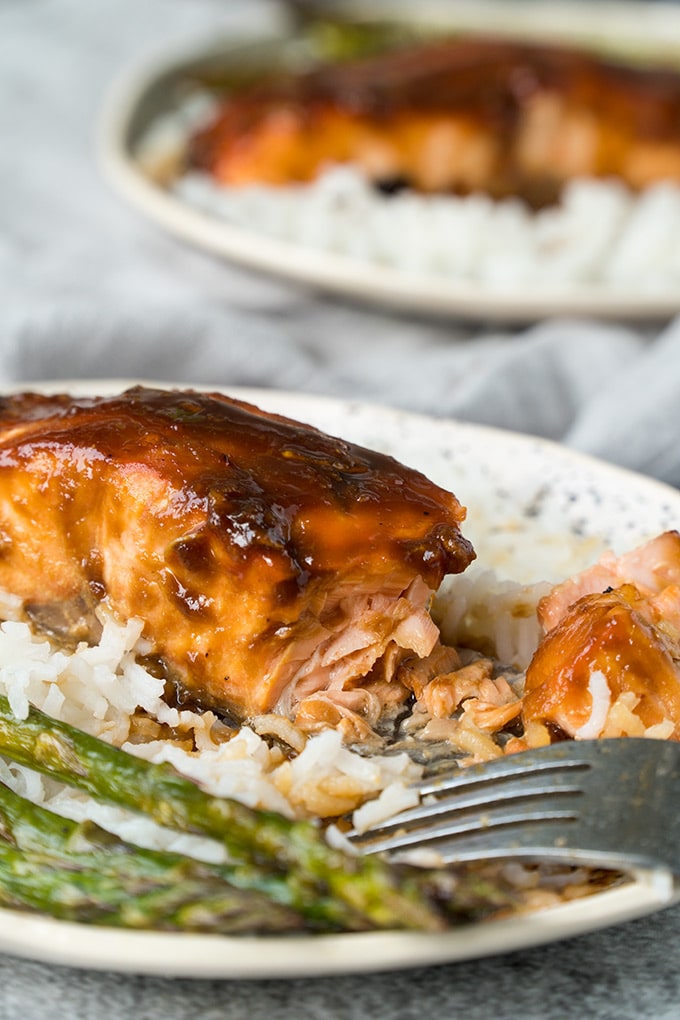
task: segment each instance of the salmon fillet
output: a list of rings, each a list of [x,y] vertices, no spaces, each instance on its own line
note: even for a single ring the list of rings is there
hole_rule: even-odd
[[[93,610],[104,600],[120,618],[142,618],[145,637],[169,674],[194,701],[243,717],[272,710],[294,715],[296,704],[311,692],[356,686],[380,659],[398,662],[397,650],[427,656],[439,635],[429,615],[429,600],[445,574],[463,571],[475,554],[458,528],[466,513],[453,495],[393,459],[334,438],[312,428],[217,394],[136,388],[114,397],[77,398],[27,393],[0,399],[0,586],[24,598],[27,613],[40,622],[56,617],[89,631]]]
[[[332,164],[353,164],[374,181],[391,186],[399,182],[424,192],[485,192],[496,198],[517,195],[536,207],[555,201],[565,183],[578,176],[618,177],[635,191],[663,179],[680,181],[680,74],[674,70],[627,66],[584,51],[491,38],[460,38],[416,44],[375,56],[326,65],[307,72],[270,79],[225,98],[214,118],[191,138],[188,165],[208,172],[225,185],[282,185],[309,182]]]
[[[584,596],[570,608],[560,622],[542,641],[528,669],[522,715],[525,723],[536,721],[552,723],[570,737],[595,739],[605,730],[611,709],[623,693],[632,694],[631,710],[640,722],[642,732],[667,720],[671,721],[673,736],[680,737],[680,674],[676,662],[680,649],[652,620],[634,587],[629,585],[616,590]]]
[[[618,558],[607,552],[598,563],[557,586],[538,605],[539,618],[546,632],[527,670],[523,714],[524,721],[550,723],[570,737],[595,737],[606,731],[613,712],[626,710],[635,736],[665,723],[676,740],[680,737],[680,533],[669,530]]]

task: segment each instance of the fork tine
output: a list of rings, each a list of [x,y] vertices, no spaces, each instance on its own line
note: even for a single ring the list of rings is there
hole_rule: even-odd
[[[665,867],[680,875],[680,835],[672,807],[680,795],[680,743],[638,738],[568,742],[470,767],[428,782],[417,788],[425,794],[424,803],[365,832],[350,832],[349,839],[364,853],[385,852],[402,856],[413,850],[433,851],[440,863],[513,857],[590,864],[626,870],[636,867]]]
[[[595,864],[597,856],[591,849],[571,848],[567,828],[578,820],[571,812],[543,811],[521,816],[508,812],[496,812],[483,828],[479,822],[459,831],[452,831],[447,827],[436,833],[429,833],[426,841],[413,833],[404,837],[388,839],[362,848],[365,853],[381,852],[397,859],[422,861],[440,864],[519,857],[535,860],[549,859],[569,863],[588,861]],[[607,860],[611,860],[611,854],[607,854]]]
[[[592,748],[589,742],[571,743],[564,742],[535,750],[501,757],[488,762],[463,768],[459,767],[444,775],[417,785],[421,796],[442,793],[449,790],[458,789],[492,781],[519,776],[529,775],[561,769],[569,769],[589,767],[592,761]]]
[[[416,785],[421,801],[420,805],[375,825],[368,832],[352,831],[348,837],[358,845],[373,847],[374,840],[380,835],[386,839],[388,835],[421,824],[425,827],[432,819],[444,814],[453,815],[474,809],[487,812],[496,804],[505,801],[527,800],[559,791],[564,793],[575,792],[581,788],[576,778],[579,772],[590,767],[586,754],[569,757],[556,745],[550,748],[502,758],[483,764],[456,770]],[[470,821],[479,828],[479,813]]]
[[[365,853],[402,851],[414,846],[426,846],[442,852],[445,839],[451,854],[458,851],[464,837],[473,838],[482,831],[487,834],[496,829],[536,822],[564,822],[577,816],[580,791],[579,774],[591,766],[583,757],[570,758],[549,748],[550,753],[528,753],[457,771],[419,785],[418,791],[425,798],[421,804],[363,832],[353,831],[348,838]]]
[[[572,846],[568,828],[579,821],[572,814],[555,812],[530,815],[519,818],[515,815],[496,815],[493,825],[483,829],[478,826],[464,833],[454,833],[426,842],[418,840],[411,845],[388,848],[382,850],[394,859],[438,865],[486,860],[521,858],[528,861],[550,861],[565,864],[586,864],[625,869],[632,867],[632,863],[628,855],[615,860],[616,853]]]
[[[467,798],[448,799],[432,805],[426,804],[397,816],[389,822],[364,833],[352,833],[349,838],[365,852],[377,852],[433,843],[444,838],[456,837],[514,824],[519,825],[532,821],[559,820],[573,819],[578,816],[580,792],[579,788],[571,784],[555,788],[544,786],[525,791],[520,783],[513,783],[501,796],[495,791],[489,791],[484,800],[471,801]]]
[[[455,818],[460,819],[461,824],[467,819],[465,827],[479,827],[480,812],[486,814],[495,807],[513,802],[518,810],[526,811],[532,806],[520,803],[547,797],[564,799],[569,794],[578,795],[581,789],[579,774],[589,766],[583,762],[565,766],[558,765],[537,771],[530,768],[500,777],[490,777],[471,783],[457,783],[447,777],[441,796],[435,796],[432,783],[425,786],[425,800],[418,806],[372,827],[370,831],[371,836],[382,834],[386,837],[390,834],[408,829],[413,832],[414,838],[419,838],[423,828],[438,818],[445,816],[451,821]],[[361,843],[361,833],[352,833],[352,837]]]

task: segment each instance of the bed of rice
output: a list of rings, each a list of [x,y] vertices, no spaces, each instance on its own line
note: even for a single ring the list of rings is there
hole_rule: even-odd
[[[169,763],[211,793],[235,798],[251,806],[271,809],[292,817],[334,817],[351,812],[355,826],[361,829],[417,803],[417,797],[410,787],[423,771],[406,753],[365,754],[344,746],[340,734],[331,729],[306,737],[287,720],[270,715],[236,731],[228,730],[214,713],[172,708],[164,699],[164,681],[152,675],[138,660],[148,649],[141,636],[142,621],[119,622],[101,608],[102,636],[97,646],[80,645],[73,650],[58,648],[21,618],[21,602],[6,593],[0,601],[0,694],[6,695],[17,718],[26,718],[30,705],[149,761]],[[539,636],[534,605],[546,587],[499,583],[492,571],[482,571],[441,597],[437,610],[446,639],[471,638],[473,643],[493,645],[497,637],[507,662],[523,669]],[[222,860],[223,850],[210,840],[165,830],[143,817],[113,806],[95,803],[88,796],[0,758],[0,779],[24,796],[76,821],[87,818],[137,845],[169,849],[210,860]],[[140,712],[175,731],[173,739],[145,739],[142,733],[129,740],[133,717]]]
[[[183,202],[228,224],[283,241],[426,278],[477,283],[497,290],[524,285],[555,287],[577,284],[595,284],[623,290],[633,283],[639,293],[661,293],[680,283],[680,249],[676,242],[680,226],[680,186],[664,181],[635,196],[616,180],[576,179],[565,188],[560,205],[534,213],[517,199],[495,201],[479,193],[467,197],[419,195],[406,190],[388,197],[380,193],[359,173],[347,165],[331,167],[313,185],[281,188],[253,187],[225,188],[203,173],[178,172],[189,134],[211,111],[211,98],[197,94],[182,107],[151,125],[136,154],[143,171],[164,184]]]

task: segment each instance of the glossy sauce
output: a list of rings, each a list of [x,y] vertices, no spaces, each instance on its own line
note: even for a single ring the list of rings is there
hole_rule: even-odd
[[[196,697],[240,714],[271,709],[296,666],[339,621],[351,618],[350,606],[356,592],[397,601],[417,577],[434,590],[446,573],[462,571],[475,554],[458,529],[465,513],[454,496],[393,459],[323,434],[313,428],[218,395],[136,388],[118,397],[82,399],[29,394],[6,398],[0,405],[0,529],[7,539],[0,560],[0,586],[42,606],[105,594],[120,616],[141,616],[157,653]]]
[[[668,718],[680,728],[680,683],[671,652],[659,633],[645,618],[636,606],[639,596],[631,585],[616,590],[584,596],[573,605],[542,641],[527,671],[523,714],[524,722],[537,721],[551,723],[572,737],[588,721],[593,706],[589,687],[592,675],[597,670],[604,676],[612,705],[623,692],[631,692],[638,700],[635,712],[645,727],[653,726]]]
[[[635,189],[661,179],[680,180],[680,74],[673,70],[625,66],[578,50],[475,37],[413,44],[381,55],[324,66],[306,73],[272,79],[228,98],[212,123],[196,134],[190,145],[189,162],[227,184],[302,182],[312,180],[329,164],[351,162],[362,168],[375,182],[398,180],[422,191],[485,191],[497,197],[518,194],[535,206],[557,199],[559,184],[575,175],[619,176]]]

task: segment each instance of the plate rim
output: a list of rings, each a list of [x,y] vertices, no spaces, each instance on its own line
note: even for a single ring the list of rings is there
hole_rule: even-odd
[[[493,288],[478,282],[422,276],[260,234],[227,223],[192,206],[155,183],[139,168],[128,144],[129,131],[144,97],[162,77],[177,71],[188,61],[215,52],[233,53],[255,43],[265,44],[290,38],[291,29],[283,19],[275,19],[269,27],[258,32],[243,30],[221,47],[214,37],[167,43],[122,70],[111,85],[100,108],[95,131],[95,158],[102,176],[116,195],[142,216],[170,235],[214,256],[285,281],[399,311],[408,311],[438,318],[456,317],[485,321],[525,322],[553,315],[586,315],[603,319],[665,320],[680,311],[680,296],[677,288],[636,294],[628,287],[581,283],[562,287],[551,285]],[[643,39],[646,31],[658,37],[660,13],[676,20],[680,38],[680,9],[671,8],[661,0],[605,0],[609,16],[636,25]],[[561,0],[550,5],[558,24],[569,10],[598,20],[596,9],[584,0]],[[498,0],[459,0],[461,10],[495,9]],[[405,6],[397,0],[388,0],[380,6],[397,11]],[[510,0],[515,7],[528,9],[528,0]]]
[[[180,978],[221,979],[286,979],[372,973],[483,959],[557,942],[641,918],[680,903],[680,887],[674,887],[667,872],[638,871],[631,883],[523,916],[465,924],[440,934],[403,931],[365,932],[298,936],[237,936],[133,930],[71,922],[0,908],[0,952],[36,961],[99,970]],[[35,942],[40,943],[41,951],[36,953]],[[603,919],[601,907],[609,908]]]
[[[42,962],[123,973],[207,979],[280,979],[354,974],[429,966],[484,958],[555,942],[649,915],[680,902],[680,884],[674,887],[670,875],[662,870],[635,872],[632,882],[575,901],[508,918],[471,923],[442,934],[392,931],[295,936],[237,936],[131,930],[63,921],[19,911],[0,909],[0,952]],[[266,407],[268,400],[276,413],[290,413],[289,405],[300,404],[303,410],[356,408],[383,421],[386,429],[399,418],[416,429],[450,432],[462,431],[491,444],[498,441],[560,457],[619,480],[650,488],[657,499],[668,498],[680,505],[680,492],[664,483],[540,437],[449,418],[441,418],[361,400],[276,389],[221,386],[123,378],[31,381],[2,385],[1,392],[70,392],[77,396],[111,395],[134,385],[219,392]]]

